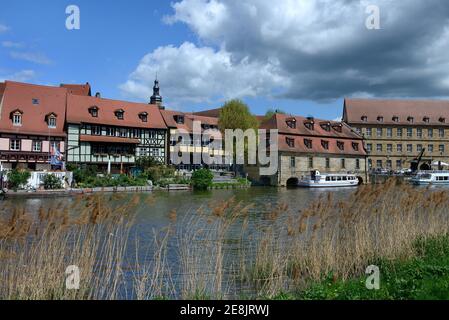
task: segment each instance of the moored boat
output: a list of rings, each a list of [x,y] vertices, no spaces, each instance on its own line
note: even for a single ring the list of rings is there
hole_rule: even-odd
[[[430,185],[428,184],[437,185],[449,185],[449,170],[443,170],[439,171],[425,171],[419,172],[413,177],[410,180],[411,183],[417,185]]]
[[[330,187],[328,188],[341,187],[354,187],[360,184],[359,178],[353,174],[341,173],[337,173],[321,174],[319,171],[315,170],[311,172],[310,176],[299,180],[298,185],[299,187],[316,188],[323,188]]]

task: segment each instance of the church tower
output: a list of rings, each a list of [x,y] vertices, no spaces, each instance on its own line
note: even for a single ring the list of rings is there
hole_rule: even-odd
[[[160,91],[159,82],[157,78],[156,78],[154,82],[153,90],[153,94],[150,99],[150,104],[154,104],[159,106],[159,108],[163,109],[162,102],[163,100],[161,96],[160,95]]]

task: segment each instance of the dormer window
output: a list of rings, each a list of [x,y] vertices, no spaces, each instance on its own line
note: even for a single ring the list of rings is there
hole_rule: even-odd
[[[310,120],[308,120],[304,122],[304,126],[309,130],[314,130],[314,122]]]
[[[292,119],[287,119],[286,122],[287,126],[292,129],[296,129],[296,119],[294,118],[290,118]]]
[[[22,124],[22,117],[23,113],[22,111],[17,109],[18,110],[14,110],[16,111],[11,112],[10,117],[14,126],[21,126]]]
[[[40,100],[36,98],[33,98],[32,100],[32,104],[35,105],[39,105],[40,104]]]
[[[98,116],[98,114],[99,108],[95,106],[93,106],[88,109],[88,110],[92,117],[93,117],[97,118]]]
[[[423,118],[423,120],[425,123],[429,123],[430,122],[430,118],[426,116],[426,117]]]
[[[383,122],[384,121],[384,117],[382,116],[378,116],[377,119],[378,122]]]
[[[124,115],[125,111],[123,109],[119,109],[114,112],[116,117],[117,117],[118,120],[124,120]]]
[[[176,115],[175,114],[174,119],[177,124],[183,124],[185,123],[185,119],[184,115]]]
[[[139,114],[139,119],[143,122],[148,122],[148,114],[147,112],[143,112]]]
[[[352,145],[353,149],[356,151],[360,150],[359,149],[359,143],[353,142]]]
[[[329,132],[331,129],[331,123],[329,122],[325,122],[327,123],[322,123],[321,126],[322,130],[323,128],[324,130]]]
[[[295,140],[291,138],[286,138],[286,142],[287,144],[290,148],[294,148],[295,146]]]
[[[340,123],[336,123],[332,125],[332,128],[336,131],[340,133],[342,132],[342,124]]]
[[[444,117],[440,117],[439,120],[439,122],[444,123],[446,122],[446,119]]]
[[[56,128],[57,124],[57,115],[55,113],[51,113],[47,115],[46,114],[45,121],[47,122],[48,128]]]
[[[322,140],[321,143],[322,147],[327,150],[329,149],[329,141]]]
[[[308,149],[312,149],[313,144],[312,140],[308,139],[304,139],[304,143],[305,145]]]
[[[393,116],[392,120],[394,121],[392,122],[399,122],[399,117],[397,116]]]
[[[337,140],[337,145],[338,149],[339,149],[343,151],[344,149],[344,142],[338,141]]]
[[[361,118],[362,122],[367,122],[368,121],[368,117],[366,116],[362,116]]]
[[[414,118],[411,116],[410,115],[407,119],[408,122],[413,123],[414,122]]]

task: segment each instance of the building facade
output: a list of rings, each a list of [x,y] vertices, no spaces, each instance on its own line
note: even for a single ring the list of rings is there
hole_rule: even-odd
[[[449,101],[389,100],[346,99],[344,103],[343,120],[356,132],[364,137],[366,149],[368,153],[368,169],[377,169],[399,170],[410,168],[411,161],[415,159],[424,151],[420,169],[430,169],[433,163],[443,162],[448,163],[449,159]]]
[[[257,176],[257,170],[248,170],[252,179],[260,181],[264,184],[283,186],[296,185],[299,179],[310,175],[311,170],[318,170],[323,173],[336,173],[349,172],[357,174],[361,183],[367,182],[366,165],[366,153],[364,149],[362,137],[355,133],[345,123],[280,114],[276,114],[270,119],[262,122],[261,129],[278,130],[278,146],[279,150],[278,171],[276,175],[270,176]]]
[[[68,94],[67,101],[67,162],[78,164],[92,164],[104,170],[110,165],[112,173],[127,172],[129,168],[135,166],[137,157],[152,157],[161,163],[166,163],[167,137],[167,129],[157,105],[134,103],[116,100],[104,99],[97,96],[95,97]]]
[[[0,85],[0,158],[1,166],[5,169],[23,168],[34,170],[51,170],[50,160],[53,153],[59,153],[64,157],[66,135],[64,128],[66,113],[66,100],[67,90],[63,88],[34,85],[7,81]]]

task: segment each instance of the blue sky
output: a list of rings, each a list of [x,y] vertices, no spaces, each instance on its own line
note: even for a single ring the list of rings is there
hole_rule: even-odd
[[[275,5],[270,0],[175,0],[171,1],[43,0],[2,0],[0,15],[0,80],[6,79],[52,85],[90,82],[94,92],[100,91],[103,97],[136,101],[148,101],[156,71],[161,84],[161,90],[166,107],[190,111],[219,107],[227,99],[237,97],[247,102],[254,113],[262,114],[269,108],[277,108],[293,114],[331,119],[341,116],[344,97],[433,98],[447,98],[449,90],[448,58],[449,44],[449,3],[443,0],[407,1],[372,0],[380,6],[382,28],[372,31],[365,27],[366,1],[326,0],[300,0],[280,1]],[[65,29],[66,7],[72,4],[79,6],[81,13],[81,30],[70,30]]]

